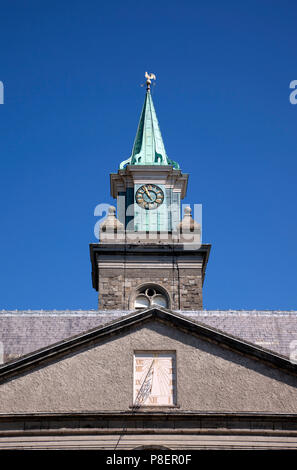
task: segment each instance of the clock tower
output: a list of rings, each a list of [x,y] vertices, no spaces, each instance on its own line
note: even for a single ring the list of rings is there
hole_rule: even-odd
[[[117,173],[110,174],[111,195],[117,200],[117,218],[115,207],[110,207],[108,216],[100,227],[100,243],[90,245],[93,287],[99,292],[99,310],[133,310],[157,305],[174,310],[193,310],[202,309],[202,287],[210,249],[210,245],[201,245],[200,225],[191,217],[191,208],[186,208],[184,216],[180,221],[181,201],[186,195],[188,175],[183,173],[178,164],[167,156],[150,90],[151,80],[156,76],[147,74],[147,90],[132,151],[131,156],[120,164]]]

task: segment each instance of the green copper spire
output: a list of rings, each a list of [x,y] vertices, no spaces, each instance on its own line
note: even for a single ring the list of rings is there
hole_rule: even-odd
[[[120,169],[123,169],[127,164],[132,165],[173,165],[174,168],[179,169],[179,164],[169,159],[166,153],[156,113],[151,96],[150,89],[151,79],[156,77],[152,74],[146,74],[147,82],[147,88],[146,95],[136,135],[131,156],[120,164]]]

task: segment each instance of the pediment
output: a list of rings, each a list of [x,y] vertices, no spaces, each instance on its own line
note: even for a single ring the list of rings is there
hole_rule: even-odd
[[[138,353],[170,352],[176,356],[177,398],[170,412],[188,411],[245,412],[253,411],[270,412],[297,412],[297,381],[296,366],[286,359],[196,322],[174,312],[160,308],[154,308],[135,312],[110,323],[55,344],[6,364],[0,368],[1,379],[0,392],[0,413],[21,413],[123,411],[129,412],[134,402],[133,393],[134,374],[133,361]]]
[[[179,314],[164,308],[150,308],[148,309],[134,312],[102,326],[97,327],[86,332],[64,340],[9,362],[0,367],[0,381],[4,380],[9,377],[35,367],[40,367],[41,364],[61,357],[75,351],[78,352],[80,348],[85,348],[91,343],[103,341],[109,338],[110,340],[121,333],[129,334],[129,330],[151,322],[160,322],[171,326],[171,327],[219,345],[223,347],[248,356],[253,359],[263,361],[268,365],[282,369],[293,374],[297,374],[297,365],[291,362],[285,357],[235,337]]]

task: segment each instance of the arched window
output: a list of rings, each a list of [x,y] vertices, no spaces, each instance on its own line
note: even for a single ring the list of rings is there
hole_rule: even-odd
[[[134,302],[134,309],[142,309],[157,306],[168,308],[169,306],[169,299],[168,295],[165,290],[159,286],[152,285],[148,286],[143,286],[137,290]]]

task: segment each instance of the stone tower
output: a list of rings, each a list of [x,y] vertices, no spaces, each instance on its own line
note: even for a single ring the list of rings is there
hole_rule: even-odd
[[[115,208],[111,206],[107,217],[100,227],[100,243],[90,245],[93,287],[99,292],[99,310],[134,310],[157,305],[174,310],[199,310],[203,308],[202,299],[202,289],[206,267],[211,245],[202,245],[200,241],[200,226],[192,218],[190,208],[186,208],[182,221],[180,221],[181,200],[185,197],[189,175],[181,173],[179,164],[169,159],[166,153],[150,91],[151,78],[148,78],[146,95],[131,155],[128,159],[121,163],[118,171],[110,175],[111,194],[117,201],[117,218]]]

